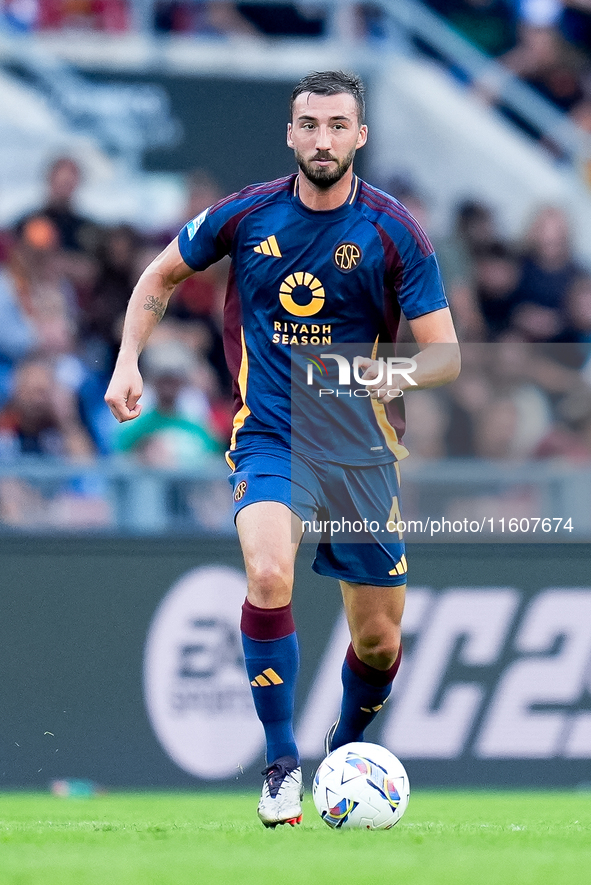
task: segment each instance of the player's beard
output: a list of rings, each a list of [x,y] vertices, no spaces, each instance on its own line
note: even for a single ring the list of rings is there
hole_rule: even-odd
[[[308,180],[319,188],[324,189],[328,189],[342,178],[351,166],[357,149],[353,148],[349,154],[342,160],[339,161],[328,152],[319,152],[308,162],[296,149],[295,154],[296,162]],[[318,159],[327,160],[333,160],[337,165],[333,167],[323,167],[315,166],[313,161]]]

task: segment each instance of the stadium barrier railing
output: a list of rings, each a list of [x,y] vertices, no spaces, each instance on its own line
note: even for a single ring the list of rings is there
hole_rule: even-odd
[[[151,468],[117,456],[80,464],[31,455],[0,462],[0,532],[88,531],[97,533],[165,536],[182,532],[221,537],[234,535],[231,494],[227,479],[228,470],[223,460],[215,459],[198,467]],[[402,528],[407,539],[426,542],[449,541],[502,541],[563,542],[591,540],[591,467],[555,460],[520,462],[468,459],[424,460],[414,458],[402,465]]]

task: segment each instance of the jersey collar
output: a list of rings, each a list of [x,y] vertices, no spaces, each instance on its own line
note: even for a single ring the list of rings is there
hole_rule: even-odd
[[[313,210],[306,206],[301,200],[299,194],[299,176],[295,174],[292,190],[292,202],[296,210],[308,217],[313,217],[321,219],[330,220],[339,218],[347,214],[354,203],[358,194],[360,181],[357,175],[353,174],[351,188],[348,196],[344,203],[332,210]]]

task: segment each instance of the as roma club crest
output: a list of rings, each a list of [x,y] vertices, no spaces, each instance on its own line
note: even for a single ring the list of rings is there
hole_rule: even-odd
[[[346,273],[351,271],[358,266],[362,258],[362,252],[360,247],[354,243],[341,243],[336,248],[333,257],[333,261],[338,269]]]
[[[234,501],[238,502],[243,498],[246,492],[247,486],[247,481],[243,480],[244,481],[239,482],[235,489],[234,496]]]

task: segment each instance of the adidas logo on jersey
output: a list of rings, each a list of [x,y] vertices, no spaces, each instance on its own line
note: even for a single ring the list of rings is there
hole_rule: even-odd
[[[271,668],[267,668],[260,674],[251,681],[251,685],[255,687],[263,687],[273,685],[278,685],[283,684],[283,681],[279,675]]]
[[[403,554],[401,558],[394,568],[389,571],[389,575],[398,575],[400,576],[406,573],[408,569],[405,555]]]
[[[275,235],[271,235],[253,248],[255,253],[262,254],[274,257],[282,257],[282,254],[279,248]]]

